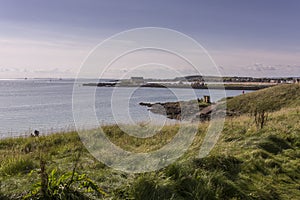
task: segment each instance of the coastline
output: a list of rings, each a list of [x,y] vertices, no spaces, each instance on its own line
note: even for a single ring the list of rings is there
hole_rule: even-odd
[[[255,199],[291,199],[299,195],[298,181],[300,177],[298,153],[300,141],[299,132],[300,102],[299,93],[300,85],[295,84],[266,89],[228,99],[226,109],[242,114],[226,119],[222,132],[215,146],[206,157],[198,158],[207,134],[208,122],[197,123],[197,131],[191,144],[181,156],[170,165],[155,172],[150,172],[131,174],[110,167],[109,163],[118,161],[113,152],[107,152],[103,149],[99,149],[99,153],[109,154],[108,164],[100,159],[95,159],[84,144],[82,139],[76,131],[64,132],[36,137],[10,138],[0,139],[0,178],[1,184],[0,199],[22,199],[36,191],[38,196],[40,190],[33,190],[43,177],[55,184],[55,188],[64,188],[66,182],[59,182],[55,180],[71,180],[66,178],[73,174],[77,177],[86,177],[95,188],[100,188],[103,193],[102,199],[145,199],[147,198],[134,198],[142,192],[144,196],[154,192],[158,195],[153,199],[160,199],[161,195],[170,194],[166,199],[170,199],[174,193],[181,199],[186,199],[182,191],[195,192],[199,185],[201,190],[211,194],[213,199],[218,196],[215,191],[224,191],[220,199],[232,198],[230,199],[253,199],[248,197],[258,197]],[[109,141],[128,152],[139,153],[149,153],[161,149],[171,142],[177,136],[180,129],[180,124],[166,125],[159,129],[151,125],[148,130],[147,124],[142,124],[138,127],[127,125],[130,132],[146,133],[150,130],[155,130],[155,134],[145,138],[132,136],[115,124],[101,127]],[[267,112],[266,122],[261,126],[252,121],[257,117],[250,114],[255,101],[256,108],[262,109]],[[83,134],[93,142],[90,147],[98,149],[100,144],[95,141],[95,137],[101,140],[98,136],[97,129],[84,131]],[[81,194],[94,199],[99,199],[98,193],[87,192],[80,190]],[[195,101],[206,108],[214,104],[205,104],[201,100]],[[78,186],[75,181],[71,191],[73,195]],[[136,167],[135,163],[131,163],[130,169]],[[165,157],[160,156],[163,163]],[[268,178],[260,178],[266,174]],[[164,105],[169,106],[173,102]],[[145,189],[145,185],[150,187]]]
[[[76,173],[84,175],[105,191],[107,195],[102,199],[109,199],[113,197],[117,199],[124,199],[124,193],[130,198],[134,196],[137,191],[146,192],[138,189],[146,184],[151,183],[151,187],[156,188],[167,183],[170,191],[180,195],[181,190],[173,185],[184,186],[182,180],[189,180],[185,185],[192,187],[198,179],[193,179],[193,175],[198,172],[197,177],[203,174],[208,175],[208,180],[203,179],[208,186],[211,179],[224,181],[226,189],[238,188],[233,194],[242,191],[244,197],[255,194],[258,198],[281,197],[277,199],[289,199],[298,195],[297,183],[300,171],[296,168],[298,161],[295,155],[299,150],[298,142],[300,138],[296,133],[288,135],[290,139],[286,139],[285,131],[291,132],[296,125],[299,117],[295,108],[285,109],[271,114],[271,119],[263,130],[257,130],[254,123],[248,123],[254,119],[248,115],[236,117],[227,122],[216,147],[211,151],[210,155],[204,158],[197,158],[205,133],[208,123],[200,123],[198,132],[192,145],[182,157],[170,166],[160,170],[159,174],[150,173],[131,175],[109,168],[103,163],[95,159],[86,149],[76,132],[66,132],[37,137],[15,138],[8,138],[0,140],[0,149],[2,153],[0,170],[2,186],[0,196],[8,197],[8,199],[22,199],[25,195],[30,194],[32,186],[40,181],[39,173],[31,173],[31,171],[40,171],[41,158],[46,163],[47,171],[50,175],[53,170],[59,169],[58,178],[72,172],[72,165],[79,164]],[[116,125],[103,127],[109,139],[115,144],[128,151],[143,153],[154,151],[163,147],[175,136],[179,128],[177,125],[166,126],[159,133],[149,138],[135,138],[125,133]],[[269,178],[262,181],[261,177],[264,172],[269,173]],[[82,155],[74,162],[74,154]],[[268,191],[278,191],[270,196]],[[217,184],[207,191],[213,191]],[[225,197],[232,193],[224,193]],[[289,126],[284,126],[288,120]],[[261,187],[268,184],[268,188]],[[93,135],[92,130],[89,134]],[[244,148],[245,143],[248,147]]]
[[[177,84],[163,84],[159,83],[139,84],[127,84],[107,83],[84,83],[81,85],[85,86],[102,87],[138,87],[159,88],[172,88],[193,89],[215,89],[220,90],[218,89],[233,90],[258,90],[270,87],[277,85],[275,84],[246,84],[248,83],[240,84],[235,83],[233,84],[217,84],[201,85],[197,85]]]

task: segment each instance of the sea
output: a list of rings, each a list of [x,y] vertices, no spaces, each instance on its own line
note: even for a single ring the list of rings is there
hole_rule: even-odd
[[[139,87],[135,88],[131,87],[102,87],[82,86],[83,83],[93,82],[97,80],[88,80],[76,81],[73,79],[9,79],[3,80],[0,80],[0,138],[29,136],[34,130],[38,130],[42,134],[48,134],[56,132],[77,130],[76,128],[84,129],[93,128],[103,125],[116,124],[163,123],[176,123],[176,120],[171,120],[161,115],[150,113],[147,107],[139,105],[140,102],[169,102],[181,100],[190,100],[203,97],[205,95],[211,95],[211,101],[216,102],[225,96],[234,96],[243,94],[241,90],[226,90],[226,94],[221,90],[217,90],[178,88],[147,88]],[[77,112],[74,115],[74,108]]]

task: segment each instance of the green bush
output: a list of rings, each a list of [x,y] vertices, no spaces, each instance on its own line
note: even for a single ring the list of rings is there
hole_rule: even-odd
[[[73,171],[65,173],[66,174],[59,175],[56,169],[53,169],[49,175],[41,172],[41,182],[34,184],[34,188],[29,194],[24,197],[24,199],[34,199],[57,200],[74,200],[91,199],[85,194],[90,193],[95,193],[99,199],[107,194],[101,189],[90,179],[84,174],[78,174],[77,172]]]

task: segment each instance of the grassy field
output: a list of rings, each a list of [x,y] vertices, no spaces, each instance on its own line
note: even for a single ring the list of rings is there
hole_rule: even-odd
[[[186,153],[174,163],[167,167],[158,171],[138,174],[132,174],[119,171],[109,168],[91,156],[82,143],[76,132],[58,133],[47,136],[7,139],[0,140],[0,199],[135,199],[139,200],[164,199],[299,199],[300,192],[300,85],[293,84],[274,87],[228,99],[228,109],[238,111],[243,115],[226,118],[225,126],[216,146],[207,157],[201,159],[197,158],[199,150],[209,123],[201,123],[195,139]],[[174,125],[166,126],[157,134],[149,138],[135,138],[126,134],[116,125],[102,127],[112,142],[126,150],[134,152],[149,152],[160,148],[171,140],[180,126]],[[251,110],[261,108],[268,114],[263,127],[258,127]]]
[[[248,113],[252,111],[257,108],[259,109],[263,109],[267,111],[271,111],[271,112],[279,110],[282,108],[291,107],[295,107],[300,106],[300,84],[288,84],[284,85],[279,85],[264,89],[259,90],[253,93],[250,93],[238,96],[234,98],[229,98],[227,101],[227,106],[228,110],[237,111],[243,113]]]

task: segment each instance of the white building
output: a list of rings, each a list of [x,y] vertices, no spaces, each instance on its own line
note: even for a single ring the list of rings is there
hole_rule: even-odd
[[[139,85],[146,83],[145,82],[143,77],[131,77],[130,81],[132,84]]]

